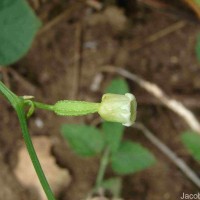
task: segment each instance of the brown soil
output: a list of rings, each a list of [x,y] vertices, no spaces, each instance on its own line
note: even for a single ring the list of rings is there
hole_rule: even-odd
[[[144,78],[157,84],[168,94],[181,100],[190,99],[196,99],[197,105],[187,103],[198,117],[200,113],[198,103],[200,87],[199,77],[200,73],[200,67],[194,52],[196,37],[200,33],[200,28],[194,23],[186,20],[186,25],[174,32],[147,44],[143,42],[151,35],[170,26],[180,20],[173,16],[158,12],[146,12],[140,7],[132,21],[128,18],[116,7],[109,5],[103,11],[95,12],[86,6],[80,6],[66,19],[60,21],[52,28],[38,35],[29,53],[21,60],[11,67],[11,71],[7,71],[9,87],[19,95],[33,95],[40,102],[53,103],[61,99],[73,99],[98,101],[105,87],[114,76],[106,74],[100,89],[96,92],[91,91],[90,87],[94,76],[100,67],[109,64],[124,67],[128,70],[137,74]],[[157,159],[156,165],[148,169],[132,175],[123,177],[123,183],[122,197],[127,200],[158,200],[162,199],[171,200],[179,199],[183,192],[188,193],[197,193],[198,189],[176,166],[156,148],[140,133],[131,129],[126,129],[126,138],[139,142],[150,149],[155,155]],[[72,184],[60,193],[57,198],[61,200],[79,200],[84,198],[94,183],[98,168],[99,158],[83,159],[75,155],[61,138],[60,131],[60,126],[65,123],[77,123],[84,122],[89,124],[96,116],[69,118],[56,117],[53,113],[38,110],[29,120],[30,134],[35,135],[44,135],[56,137],[56,142],[51,152],[55,157],[59,166],[70,170],[72,177]],[[18,160],[17,154],[22,138],[18,121],[12,108],[4,99],[0,98],[1,109],[0,122],[1,120],[0,131],[0,199],[8,200],[37,199],[37,192],[30,188],[23,188],[13,174],[13,170]],[[190,156],[184,148],[180,140],[180,133],[188,128],[175,114],[159,105],[150,95],[133,83],[129,82],[132,91],[138,99],[138,121],[142,121],[151,130],[166,144],[188,163],[195,172],[199,173],[199,166]],[[53,19],[59,13],[76,3],[70,2],[59,4],[56,0],[51,3],[47,1],[37,10],[38,14],[45,22]],[[44,128],[37,128],[35,121],[39,118],[44,122]],[[45,10],[50,13],[44,15]],[[18,75],[13,73],[13,69]],[[140,48],[136,47],[139,43]]]

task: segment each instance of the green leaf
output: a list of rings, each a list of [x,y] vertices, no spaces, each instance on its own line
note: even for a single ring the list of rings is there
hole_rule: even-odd
[[[118,150],[115,154],[112,155],[111,160],[112,167],[115,172],[119,174],[125,174],[134,173],[144,169],[151,166],[153,163],[154,165],[155,160],[154,156],[146,149],[139,144],[128,141],[126,141],[121,144]]]
[[[111,152],[115,152],[118,148],[120,144],[121,140],[124,130],[124,126],[122,124],[109,122],[103,122],[102,126],[104,138],[106,143],[109,147],[109,150],[110,148]]]
[[[27,52],[30,47],[34,37],[41,24],[38,18],[37,18],[32,10],[25,0],[1,0],[0,3],[0,65],[7,65],[11,64],[15,62],[27,53]]]
[[[200,62],[200,35],[198,35],[197,40],[196,47],[195,51],[196,49],[196,55],[199,62]]]
[[[184,132],[181,136],[182,141],[188,150],[197,161],[200,161],[200,135],[196,134],[198,133],[188,131],[186,132]]]
[[[112,80],[110,84],[106,89],[105,91],[106,93],[121,94],[129,93],[129,88],[127,83],[124,79],[118,78],[113,80]]]
[[[114,197],[120,197],[120,195],[122,188],[122,179],[119,177],[114,177],[116,178],[111,178],[104,181],[103,182],[101,185],[102,188],[106,189],[111,192]]]
[[[199,7],[200,5],[200,0],[195,0],[196,3]]]
[[[94,127],[92,126],[83,125],[71,124],[65,124],[67,125],[63,125],[61,129],[62,134],[69,144],[70,148],[76,153],[81,156],[87,156],[85,157],[94,156],[102,151],[104,146],[103,137],[100,131]]]

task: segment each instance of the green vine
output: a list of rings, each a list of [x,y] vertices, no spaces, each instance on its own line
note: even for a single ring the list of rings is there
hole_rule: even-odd
[[[101,159],[100,166],[97,176],[95,187],[95,189],[96,189],[100,188],[103,181],[106,169],[109,162],[110,156],[110,149],[107,147],[105,150]]]
[[[11,104],[17,113],[17,114],[20,124],[22,131],[23,136],[29,155],[31,159],[36,172],[41,184],[48,199],[49,200],[55,200],[55,198],[51,189],[48,183],[41,166],[39,161],[35,150],[29,133],[27,123],[26,114],[24,110],[24,108],[27,104],[27,100],[17,96],[13,93],[0,81],[0,91],[6,98]]]

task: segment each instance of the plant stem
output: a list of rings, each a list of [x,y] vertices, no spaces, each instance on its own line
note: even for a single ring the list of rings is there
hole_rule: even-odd
[[[0,81],[0,92],[4,95],[14,108],[17,113],[22,131],[23,136],[27,149],[33,165],[34,167],[41,184],[48,199],[49,200],[55,200],[53,193],[48,183],[41,166],[36,153],[34,147],[32,143],[31,137],[30,137],[27,124],[26,117],[24,110],[24,99],[17,96],[13,93]]]
[[[20,107],[16,109],[19,120],[23,135],[24,140],[30,157],[33,165],[34,167],[41,184],[48,199],[49,200],[55,200],[53,193],[48,183],[41,166],[36,153],[30,136],[29,133],[28,129],[25,115],[24,110]]]
[[[95,187],[95,189],[97,189],[101,186],[105,173],[107,166],[109,162],[110,152],[109,148],[107,147],[105,150],[101,159],[100,166],[97,177]]]
[[[13,93],[0,81],[0,91],[3,95],[11,104],[15,109],[17,107],[17,103],[19,98]]]
[[[53,109],[53,105],[46,104],[38,102],[33,101],[34,104],[36,108],[42,109],[44,110],[55,111]]]

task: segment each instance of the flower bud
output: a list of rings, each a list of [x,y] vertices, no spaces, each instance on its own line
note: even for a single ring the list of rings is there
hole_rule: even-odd
[[[98,112],[102,118],[108,121],[117,122],[119,122],[126,126],[131,126],[134,122],[136,118],[136,111],[137,105],[136,101],[135,96],[129,93],[124,94],[126,95],[112,94],[104,94],[102,98],[102,101],[99,107],[99,111]]]

